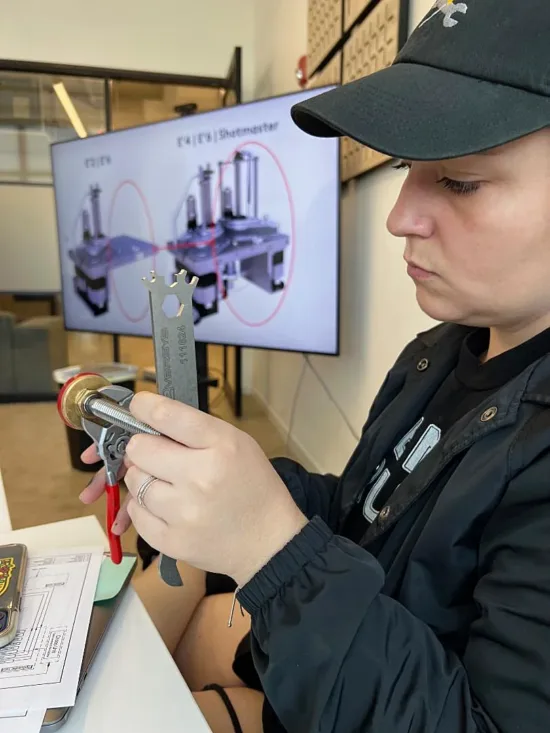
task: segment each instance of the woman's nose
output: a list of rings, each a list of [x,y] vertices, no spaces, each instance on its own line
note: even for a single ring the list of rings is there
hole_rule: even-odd
[[[409,178],[404,183],[398,198],[388,217],[386,226],[389,232],[396,237],[411,237],[428,238],[432,236],[434,227],[433,217],[428,214],[429,199],[420,189],[418,185]]]

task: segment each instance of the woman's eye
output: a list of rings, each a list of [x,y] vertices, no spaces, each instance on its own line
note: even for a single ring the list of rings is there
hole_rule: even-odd
[[[456,194],[462,195],[466,195],[474,193],[480,188],[480,182],[472,181],[459,181],[444,177],[437,182],[440,183],[447,189]]]
[[[406,169],[410,169],[411,165],[408,163],[404,161],[397,161],[396,163],[392,164],[392,167],[397,170]]]
[[[444,186],[443,187],[455,194],[462,195],[474,194],[479,189],[482,183],[475,181],[461,181],[453,179],[447,177],[443,177],[436,182]],[[400,160],[391,165],[396,170],[406,169],[411,170],[411,163],[403,160]]]

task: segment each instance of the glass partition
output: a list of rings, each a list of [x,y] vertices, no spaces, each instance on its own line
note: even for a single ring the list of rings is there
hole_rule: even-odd
[[[98,78],[40,73],[0,71],[0,183],[51,184],[50,143],[104,133],[107,127],[106,89],[110,90],[112,129],[121,129],[164,120],[195,112],[212,110],[223,105],[226,91],[223,87],[163,83],[156,81],[110,80],[107,84],[105,78]]]
[[[190,112],[199,111],[208,111],[222,106],[223,95],[225,90],[212,87],[189,86],[124,80],[120,81],[114,80],[110,83],[112,112],[112,129],[121,129],[171,119]]]
[[[0,182],[9,183],[51,184],[50,143],[82,136],[100,134],[106,130],[105,100],[105,82],[99,79],[18,72],[0,71]]]

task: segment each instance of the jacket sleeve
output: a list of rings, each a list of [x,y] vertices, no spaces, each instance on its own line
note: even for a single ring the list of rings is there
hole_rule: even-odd
[[[277,458],[270,461],[287,487],[295,502],[306,517],[310,519],[316,516],[321,517],[325,522],[329,522],[329,512],[331,504],[338,482],[338,477],[331,474],[317,474],[309,472],[295,461],[285,458]]]
[[[550,686],[550,497],[546,463],[535,464],[513,480],[486,527],[479,550],[480,574],[473,594],[480,613],[471,627],[464,655],[460,658],[442,644],[427,624],[417,618],[397,601],[381,593],[385,574],[373,555],[341,537],[335,536],[320,518],[315,518],[242,589],[238,599],[252,615],[252,653],[266,696],[288,733],[377,733],[384,731],[399,733],[547,733],[549,724]]]

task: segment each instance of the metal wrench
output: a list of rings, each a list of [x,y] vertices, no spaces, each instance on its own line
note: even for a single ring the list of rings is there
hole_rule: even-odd
[[[199,279],[195,276],[188,282],[186,278],[188,273],[182,269],[176,276],[174,283],[167,285],[164,277],[156,275],[155,271],[151,271],[152,279],[142,278],[149,291],[150,310],[155,359],[157,390],[160,394],[188,405],[198,408],[198,389],[195,346],[192,295]],[[174,559],[161,554],[159,562],[159,570],[162,578],[168,585],[175,586],[183,585]],[[176,295],[180,305],[179,311],[175,317],[168,317],[163,310],[164,302],[169,295]]]

